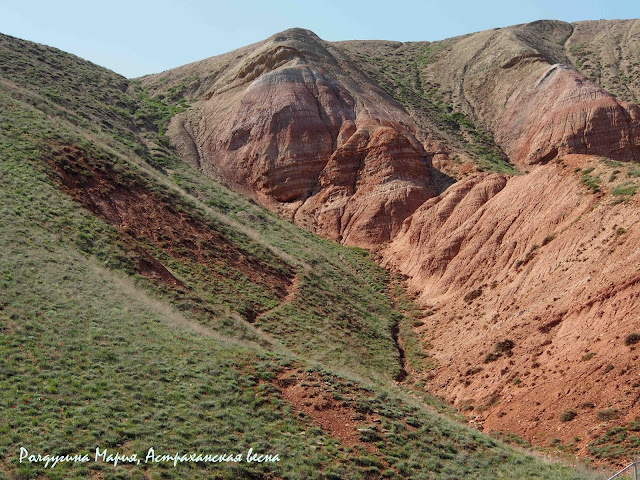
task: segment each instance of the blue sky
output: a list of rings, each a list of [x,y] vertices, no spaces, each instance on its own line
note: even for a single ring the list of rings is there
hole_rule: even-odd
[[[568,21],[603,19],[640,18],[640,4],[639,0],[619,1],[530,0],[510,1],[421,1],[377,0],[363,1],[335,0],[311,1],[275,0],[267,1],[231,0],[224,2],[197,0],[169,1],[105,0],[101,1],[49,0],[0,0],[0,32],[56,47],[75,54],[129,77],[158,72],[193,61],[229,51],[244,45],[259,41],[273,34],[291,27],[308,28],[326,40],[379,39],[406,41],[435,40],[486,29],[550,18]]]

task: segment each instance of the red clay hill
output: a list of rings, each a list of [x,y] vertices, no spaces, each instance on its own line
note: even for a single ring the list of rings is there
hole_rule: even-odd
[[[182,157],[207,175],[215,175],[296,224],[338,242],[375,250],[383,264],[407,276],[407,287],[426,309],[422,326],[415,327],[436,368],[416,375],[429,391],[450,400],[487,430],[511,431],[538,445],[561,442],[582,453],[616,424],[632,432],[640,409],[640,368],[638,360],[640,333],[640,213],[636,191],[640,167],[640,20],[567,23],[547,20],[438,41],[409,43],[374,41],[326,42],[307,30],[292,29],[236,51],[141,79],[152,96],[181,91],[191,106],[171,120],[168,133]]]

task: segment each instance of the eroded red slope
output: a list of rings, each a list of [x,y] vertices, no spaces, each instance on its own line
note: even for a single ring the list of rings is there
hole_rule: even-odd
[[[384,251],[385,263],[409,275],[408,286],[433,313],[416,329],[439,366],[425,377],[428,390],[444,395],[490,431],[512,431],[537,444],[548,445],[553,437],[568,442],[578,435],[582,448],[616,424],[626,424],[640,414],[640,371],[637,348],[624,342],[629,334],[640,331],[640,257],[637,201],[616,203],[615,197],[605,193],[594,195],[581,183],[574,169],[597,164],[599,159],[575,155],[533,170],[530,174],[507,179],[499,175],[480,175],[461,181],[438,198],[428,201],[406,220],[400,233]],[[615,422],[602,421],[602,410],[618,409]],[[560,416],[571,409],[578,415],[569,421]]]

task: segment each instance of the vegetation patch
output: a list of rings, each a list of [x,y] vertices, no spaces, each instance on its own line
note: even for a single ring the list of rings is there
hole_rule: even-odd
[[[508,356],[512,356],[512,350],[516,344],[512,340],[506,339],[501,341],[500,341],[495,344],[492,352],[487,353],[483,360],[484,363],[489,363],[497,360],[504,355]]]
[[[613,427],[600,437],[588,444],[587,449],[594,457],[609,460],[622,459],[626,462],[632,461],[640,447],[640,437],[637,432],[640,431],[640,416],[627,424]]]
[[[551,235],[547,235],[543,240],[541,246],[545,246],[551,242],[556,238],[556,234],[549,234]]]
[[[577,412],[573,410],[569,410],[560,414],[559,419],[562,422],[568,422],[576,418],[578,414],[577,413]]]
[[[620,412],[618,409],[614,408],[606,408],[608,409],[603,409],[598,411],[596,414],[597,419],[603,421],[610,421],[616,419],[620,416]]]
[[[467,293],[464,297],[464,301],[468,303],[470,303],[481,296],[483,292],[482,287],[481,287]]]
[[[628,346],[634,345],[640,342],[640,333],[634,332],[627,335],[624,340],[625,345]]]
[[[612,194],[616,196],[630,196],[635,195],[637,188],[638,187],[634,184],[621,184],[623,185],[619,185],[612,190]]]
[[[594,193],[600,192],[601,188],[601,180],[599,176],[592,177],[588,172],[592,171],[594,169],[588,169],[583,171],[583,174],[580,181],[584,185]]]
[[[426,347],[420,343],[420,339],[413,328],[418,328],[424,325],[424,317],[432,316],[435,312],[429,311],[430,315],[422,313],[421,309],[410,299],[399,275],[392,275],[390,286],[390,297],[394,303],[394,307],[403,314],[397,317],[399,328],[399,341],[402,345],[401,347],[405,356],[406,367],[407,371],[413,374],[419,374],[427,372],[436,367],[435,361],[426,350]]]

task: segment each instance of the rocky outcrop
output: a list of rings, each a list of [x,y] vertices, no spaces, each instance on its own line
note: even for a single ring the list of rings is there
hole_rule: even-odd
[[[274,211],[309,230],[342,243],[377,249],[384,264],[407,275],[407,285],[427,312],[414,329],[437,367],[422,378],[431,392],[442,395],[470,413],[488,430],[510,430],[537,444],[547,445],[552,437],[567,440],[579,435],[583,452],[589,436],[599,434],[597,410],[617,407],[621,423],[639,415],[635,346],[624,345],[624,337],[634,331],[640,296],[637,202],[632,194],[636,187],[620,183],[621,164],[607,170],[612,160],[640,161],[640,108],[621,100],[576,69],[577,39],[593,43],[608,28],[543,21],[459,37],[438,43],[360,42],[327,43],[306,30],[289,30],[260,43],[142,80],[151,93],[159,94],[186,85],[192,107],[172,119],[168,133],[181,156],[208,175],[217,175]],[[478,172],[505,153],[523,175]],[[635,53],[635,22],[613,29],[627,33],[624,51]],[[559,414],[586,402],[596,409],[578,412],[567,426]],[[603,194],[619,187],[627,188],[624,200]],[[432,164],[458,176],[453,186]],[[639,174],[628,169],[625,181]],[[620,59],[615,65],[633,65]]]
[[[506,103],[503,114],[499,116],[496,131],[496,139],[519,164],[528,165],[547,162],[561,155],[572,153],[597,154],[623,161],[640,161],[640,110],[638,106],[617,100],[610,94],[580,74],[563,65],[557,64],[546,67],[537,80],[513,94]]]
[[[302,205],[296,214],[296,219],[299,223],[345,244],[373,247],[391,239],[398,230],[403,220],[430,196],[429,171],[421,146],[402,133],[400,128],[392,126],[382,126],[374,123],[362,127],[353,132],[347,141],[334,152],[319,177],[319,192]],[[313,219],[313,223],[305,224],[305,218]],[[356,128],[347,124],[346,131]]]
[[[202,147],[207,159],[213,159],[203,166],[205,173],[216,172],[232,182],[244,185],[280,203],[295,202],[309,197],[321,171],[337,145],[339,133],[344,122],[349,121],[353,125],[355,101],[341,85],[309,65],[298,65],[272,71],[251,82],[238,101],[226,115],[206,129],[207,137]],[[204,110],[213,114],[208,105],[204,105]],[[213,103],[218,99],[213,97],[206,102]]]
[[[407,216],[434,192],[430,184],[430,156],[412,134],[413,122],[404,110],[362,74],[351,67],[346,58],[308,31],[296,29],[275,36],[259,45],[235,63],[220,67],[218,78],[190,110],[172,120],[169,133],[182,156],[209,175],[219,175],[237,188],[252,195],[269,208],[322,235],[350,245],[373,246],[389,240]]]
[[[408,286],[428,312],[415,329],[437,367],[423,376],[428,391],[440,393],[469,414],[487,431],[511,431],[537,445],[548,445],[553,437],[567,443],[571,441],[585,454],[587,445],[613,426],[599,420],[598,411],[616,408],[620,425],[640,415],[637,390],[637,349],[624,339],[638,329],[636,316],[640,308],[640,254],[635,246],[640,239],[638,201],[626,204],[604,194],[593,196],[580,181],[575,169],[600,168],[597,158],[571,154],[559,161],[538,167],[529,174],[508,179],[499,175],[477,175],[460,182],[438,197],[429,200],[405,221],[399,234],[383,252],[384,263],[408,275]],[[571,409],[578,414],[568,422],[561,415]]]

